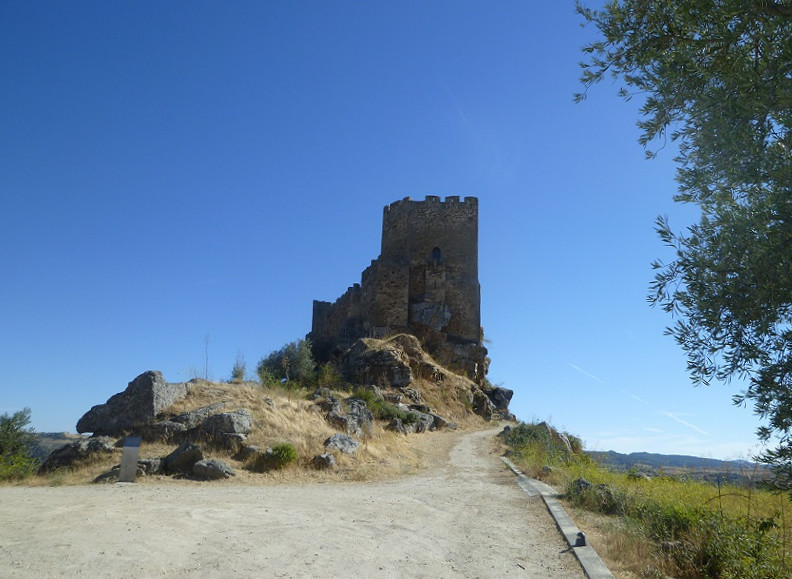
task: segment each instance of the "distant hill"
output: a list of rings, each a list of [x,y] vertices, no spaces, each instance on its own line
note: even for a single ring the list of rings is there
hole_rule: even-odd
[[[641,452],[624,454],[613,451],[590,451],[586,453],[603,465],[613,470],[627,470],[634,469],[649,475],[655,475],[662,473],[670,475],[683,475],[693,478],[711,482],[724,481],[732,482],[764,480],[772,476],[766,466],[743,460],[728,461],[684,455],[671,455]]]

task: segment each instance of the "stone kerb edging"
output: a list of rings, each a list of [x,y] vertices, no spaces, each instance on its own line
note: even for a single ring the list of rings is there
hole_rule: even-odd
[[[502,457],[503,462],[517,475],[518,485],[530,496],[540,495],[560,531],[583,568],[585,575],[591,579],[614,579],[614,575],[607,568],[595,551],[590,545],[580,546],[575,546],[580,531],[568,515],[558,500],[558,493],[550,486],[538,480],[527,477],[506,457]]]

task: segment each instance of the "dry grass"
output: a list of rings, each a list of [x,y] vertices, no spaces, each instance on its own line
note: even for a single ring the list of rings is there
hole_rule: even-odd
[[[317,471],[311,467],[311,458],[326,451],[323,442],[338,431],[328,424],[323,415],[305,395],[305,391],[290,391],[279,388],[264,389],[251,383],[238,384],[199,382],[193,386],[188,396],[170,408],[167,413],[174,415],[219,402],[224,404],[221,412],[245,408],[254,415],[254,425],[246,443],[264,448],[280,443],[291,443],[297,451],[299,460],[283,469],[260,473],[248,471],[245,464],[232,458],[231,453],[225,450],[207,450],[205,455],[228,462],[238,475],[224,481],[216,481],[209,484],[265,484],[378,480],[411,474],[440,461],[447,453],[459,434],[451,431],[404,435],[384,430],[382,424],[376,424],[360,438],[361,446],[355,455],[336,454],[338,468],[333,471]],[[466,412],[458,399],[461,387],[446,383],[438,385],[422,381],[416,385],[428,403],[442,415],[458,422],[461,431],[483,428],[485,424],[483,420]],[[33,477],[18,484],[38,486],[87,484],[121,462],[121,448],[112,454],[96,457],[75,467]],[[161,442],[142,442],[140,450],[140,458],[165,457],[178,446]],[[181,479],[157,475],[137,478],[140,484],[185,484]]]

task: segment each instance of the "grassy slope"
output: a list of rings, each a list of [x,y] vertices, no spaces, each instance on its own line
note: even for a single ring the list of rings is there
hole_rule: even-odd
[[[384,430],[385,423],[379,422],[361,438],[361,447],[354,456],[337,454],[338,470],[331,472],[318,472],[309,463],[315,455],[325,452],[323,442],[338,430],[332,427],[307,397],[308,390],[287,390],[280,388],[263,388],[252,383],[238,384],[206,382],[195,387],[187,397],[169,409],[167,413],[176,414],[218,402],[225,402],[224,411],[246,408],[254,415],[254,427],[247,440],[248,444],[266,447],[285,442],[293,444],[298,454],[298,461],[287,469],[260,474],[247,471],[244,463],[234,460],[228,451],[212,450],[204,452],[208,457],[219,458],[229,463],[238,475],[221,484],[263,484],[288,481],[371,480],[411,473],[426,465],[433,455],[427,451],[427,438],[448,436],[442,432],[404,435]],[[450,384],[443,386],[417,379],[412,385],[420,391],[425,402],[435,411],[446,418],[454,421],[464,430],[480,428],[487,423],[471,413],[456,388]],[[97,458],[72,469],[35,477],[18,484],[48,485],[53,484],[85,484],[120,463],[121,449],[113,454]],[[140,451],[140,458],[164,457],[176,448],[175,444],[143,442]],[[171,477],[155,476],[138,479],[142,483],[172,483]],[[350,392],[337,392],[339,400],[350,396]]]

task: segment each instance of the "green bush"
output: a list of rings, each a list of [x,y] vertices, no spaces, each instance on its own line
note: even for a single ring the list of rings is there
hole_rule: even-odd
[[[246,365],[243,357],[240,353],[237,357],[231,373],[231,382],[240,382],[244,381],[246,373]]]
[[[404,410],[393,404],[381,399],[377,398],[372,390],[364,388],[358,388],[353,391],[352,397],[359,400],[363,401],[375,417],[380,420],[390,421],[396,418],[400,419],[404,425],[408,425],[413,424],[418,421],[419,415],[416,413],[408,410]]]
[[[11,415],[4,413],[0,418],[0,480],[21,479],[34,474],[38,468],[40,462],[30,454],[30,447],[35,441],[35,432],[28,425],[30,421],[31,411],[26,408]]]
[[[787,546],[792,540],[789,524],[784,522],[789,497],[752,489],[714,485],[657,475],[649,481],[638,469],[625,473],[612,472],[585,458],[574,457],[573,460],[557,461],[554,475],[566,481],[566,498],[575,506],[607,515],[620,517],[630,529],[653,544],[653,564],[657,573],[682,578],[778,579],[792,577],[792,564],[788,561]],[[558,457],[569,451],[564,444],[562,450],[552,428],[544,424],[519,424],[505,438],[515,461],[527,472],[539,472],[552,456]]]
[[[323,388],[338,389],[342,387],[343,383],[341,375],[333,364],[329,363],[325,363],[320,365],[316,373],[316,387]]]
[[[300,340],[286,344],[278,350],[271,352],[267,357],[260,360],[256,370],[260,378],[264,376],[268,378],[273,377],[277,380],[293,381],[307,383],[314,379],[316,364],[312,355],[311,344],[309,340]]]
[[[274,458],[274,462],[275,468],[282,468],[291,463],[297,460],[297,453],[295,447],[289,443],[280,443],[272,447],[272,455]]]

